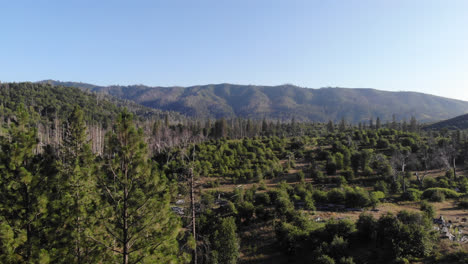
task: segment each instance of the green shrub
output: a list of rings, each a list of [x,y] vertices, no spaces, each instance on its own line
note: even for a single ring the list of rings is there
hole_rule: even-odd
[[[319,264],[335,264],[335,263],[334,259],[330,257],[327,255],[322,255],[316,259],[314,263]]]
[[[343,204],[345,200],[345,194],[342,190],[338,189],[331,189],[327,194],[327,198],[328,202],[336,204]]]
[[[269,205],[271,201],[270,196],[269,197],[268,193],[256,193],[255,196],[255,204],[260,205]]]
[[[426,201],[422,201],[420,206],[420,210],[429,218],[431,219],[434,218],[435,214],[435,210],[434,206]]]
[[[296,176],[297,181],[303,182],[305,180],[305,176],[303,172],[301,171],[299,171]]]
[[[431,197],[429,199],[430,201],[435,202],[440,202],[445,201],[445,196],[443,192],[439,190],[436,190],[436,191],[432,193]]]
[[[413,188],[409,188],[401,195],[401,199],[405,201],[418,201],[420,200],[422,195],[422,191]]]
[[[447,198],[456,198],[460,197],[461,194],[457,193],[456,191],[446,188],[428,188],[423,192],[422,197],[426,199],[431,199],[434,195],[434,193],[438,193],[438,192],[442,194]],[[436,196],[441,196],[438,194],[436,194]]]
[[[363,175],[366,176],[371,176],[373,173],[373,171],[371,167],[367,166],[366,166],[363,171]]]
[[[374,191],[369,194],[371,201],[371,205],[375,207],[376,205],[380,203],[381,200],[385,198],[385,193],[384,193],[380,191]]]

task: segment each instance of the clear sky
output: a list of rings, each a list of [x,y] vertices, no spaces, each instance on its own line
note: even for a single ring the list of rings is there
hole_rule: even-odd
[[[46,79],[87,82],[101,85],[118,84],[144,84],[154,86],[184,86],[214,83],[273,85],[288,83],[314,88],[329,86],[374,88],[384,90],[409,90],[468,100],[468,0],[303,0],[184,0],[124,0],[46,0],[0,0],[0,81],[34,81]]]

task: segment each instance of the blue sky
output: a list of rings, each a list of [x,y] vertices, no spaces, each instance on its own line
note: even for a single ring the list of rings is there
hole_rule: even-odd
[[[102,85],[117,84],[143,84],[155,86],[184,86],[224,82],[242,84],[275,85],[287,83],[314,88],[329,86],[374,88],[383,90],[424,92],[468,101],[468,1],[464,0],[359,0],[303,0],[187,0],[117,1],[94,0],[0,1],[0,81],[35,81],[45,79],[88,82]]]

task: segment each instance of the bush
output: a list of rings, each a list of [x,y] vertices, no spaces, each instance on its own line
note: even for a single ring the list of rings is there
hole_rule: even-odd
[[[429,218],[431,219],[434,218],[435,214],[435,210],[434,206],[426,201],[422,201],[420,206],[420,210]]]
[[[445,174],[445,177],[449,179],[452,179],[454,176],[453,170],[447,170]]]
[[[418,201],[420,200],[422,195],[422,191],[413,188],[409,188],[401,195],[401,199],[405,201]]]
[[[334,178],[334,182],[339,186],[346,185],[347,183],[347,179],[346,181],[345,177],[341,176],[336,177]]]
[[[442,193],[446,198],[456,198],[460,197],[461,194],[460,194],[453,190],[446,188],[428,188],[423,192],[422,197],[426,199],[431,199],[434,195],[434,193]],[[440,196],[441,195],[437,194],[436,196]]]
[[[360,188],[350,189],[351,188],[347,189],[345,194],[346,198],[345,203],[346,201],[346,206],[350,208],[360,208],[368,206],[370,203],[370,201],[368,193],[363,189]]]
[[[294,211],[294,206],[290,200],[288,198],[284,197],[280,197],[276,200],[275,204],[275,208],[278,213],[283,216],[285,216],[293,211]]]
[[[314,200],[320,203],[326,203],[328,201],[327,197],[327,193],[323,191],[319,190],[314,190],[312,194]]]
[[[305,176],[303,172],[301,171],[297,173],[296,177],[297,181],[303,182],[305,180]]]
[[[375,192],[371,192],[369,196],[370,196],[371,201],[371,205],[375,207],[376,205],[380,203],[381,200],[385,198],[385,194],[383,192],[379,191],[373,191]]]
[[[331,189],[327,194],[327,198],[328,202],[336,204],[343,204],[345,200],[345,193],[342,191],[338,189]]]
[[[432,193],[430,198],[429,199],[430,201],[435,202],[440,202],[445,201],[445,197],[444,193],[439,190],[436,190],[436,191]]]
[[[433,178],[426,177],[423,181],[423,185],[425,189],[429,188],[433,188],[438,186],[437,181]]]
[[[376,191],[380,191],[386,194],[388,193],[388,184],[384,181],[379,181],[375,184],[374,189]]]
[[[376,220],[371,214],[367,213],[363,213],[361,214],[360,214],[359,218],[356,223],[357,233],[359,238],[363,241],[371,241],[371,239],[375,238],[376,234],[377,222]]]
[[[363,171],[363,175],[366,176],[371,176],[373,173],[373,171],[371,167],[367,166],[366,166]]]
[[[335,264],[335,263],[334,259],[326,255],[322,255],[316,259],[314,263],[319,264]]]
[[[238,209],[238,215],[240,219],[244,219],[246,224],[247,223],[251,221],[249,220],[252,220],[255,210],[255,208],[253,204],[249,202],[245,201],[240,204],[237,209]]]
[[[268,193],[257,193],[255,196],[255,204],[258,205],[269,205],[271,201],[270,196],[269,197]]]
[[[335,235],[332,241],[329,246],[329,250],[331,255],[336,258],[344,256],[346,250],[348,246],[348,242],[342,237],[338,236]]]
[[[325,231],[327,235],[327,237],[334,238],[332,237],[338,236],[342,237],[346,239],[347,238],[356,230],[354,222],[350,220],[344,219],[346,220],[337,220],[331,219],[326,223],[325,227]]]

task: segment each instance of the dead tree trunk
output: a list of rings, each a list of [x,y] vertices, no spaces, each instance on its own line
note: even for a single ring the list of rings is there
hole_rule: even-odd
[[[197,258],[198,260],[197,251],[197,247],[196,243],[197,239],[196,232],[196,215],[195,204],[194,185],[194,181],[193,168],[190,168],[190,178],[191,178],[190,182],[191,192],[190,197],[191,201],[192,213],[192,229],[193,237],[195,242],[194,253],[194,263],[197,264]]]

